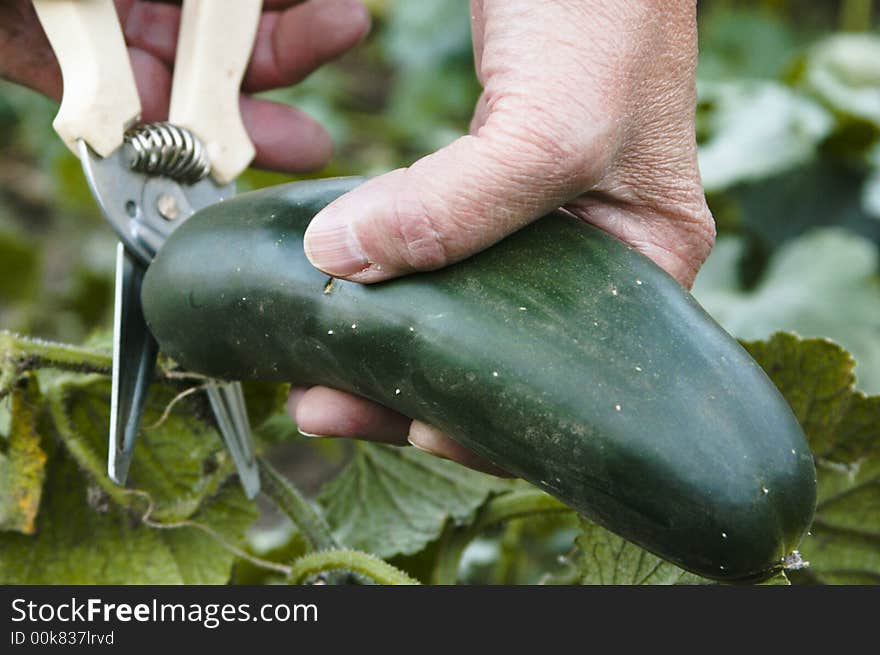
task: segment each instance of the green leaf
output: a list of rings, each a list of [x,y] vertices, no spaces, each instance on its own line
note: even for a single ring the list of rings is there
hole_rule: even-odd
[[[758,284],[751,290],[744,290],[738,282],[737,267],[743,252],[743,242],[733,237],[721,238],[697,279],[693,293],[710,314],[735,336],[745,339],[765,338],[777,331],[792,331],[808,337],[829,337],[852,352],[857,362],[858,387],[871,393],[880,391],[880,283],[877,276],[878,258],[876,246],[869,241],[842,230],[829,228],[813,231],[784,245],[773,257]]]
[[[853,397],[853,358],[835,343],[824,339],[813,339],[803,340],[792,334],[776,333],[767,341],[744,342],[744,346],[765,371],[785,397],[807,436],[813,456],[824,457],[832,450],[839,437],[838,433],[842,419],[847,413]]]
[[[281,416],[286,416],[285,408],[290,386],[289,384],[282,384],[267,382],[249,381],[242,384],[250,422],[253,429],[257,430],[266,422]]]
[[[254,504],[245,498],[232,474],[233,466],[216,431],[207,402],[198,388],[202,378],[157,379],[150,389],[127,488],[115,486],[106,476],[110,383],[105,374],[70,372],[79,369],[103,370],[108,364],[108,357],[97,350],[29,340],[0,332],[0,360],[3,376],[13,393],[20,393],[23,372],[29,366],[44,367],[31,374],[44,392],[28,404],[34,413],[33,433],[41,435],[43,447],[52,447],[34,537],[0,534],[0,582],[89,584],[158,583],[218,584],[228,581],[236,551],[256,513]],[[283,388],[254,386],[251,390],[255,402],[253,418],[258,421],[278,409],[284,398]],[[100,346],[102,338],[96,337],[90,347]],[[12,428],[19,413],[13,411]]]
[[[582,576],[580,582],[585,585],[646,585],[703,584],[710,582],[661,559],[586,519],[581,519],[581,533],[575,541],[580,550],[575,559],[580,569]]]
[[[818,489],[817,515],[812,530],[799,548],[810,563],[809,568],[791,573],[792,581],[857,584],[880,583],[880,396],[868,396],[854,389],[853,359],[843,348],[825,339],[800,339],[790,334],[776,334],[767,342],[745,343],[746,347],[768,374],[786,398],[803,426],[817,463]]]
[[[213,496],[207,499],[196,513],[182,527],[161,530],[162,541],[173,558],[183,584],[220,584],[229,581],[232,566],[237,554],[231,548],[237,549],[244,539],[246,530],[257,519],[257,512],[253,503],[246,498],[237,480],[231,479]]]
[[[40,444],[40,436],[37,432],[37,418],[39,395],[35,382],[31,381],[27,384],[14,390],[11,395],[11,421],[5,447],[0,453],[0,531],[9,530],[32,535],[35,529],[35,520],[39,507],[45,473],[46,455]]]
[[[476,511],[492,492],[510,489],[509,482],[469,470],[457,464],[428,455],[413,448],[400,448],[367,443],[359,444],[352,460],[344,471],[321,490],[320,500],[326,510],[326,517],[338,541],[348,547],[373,553],[384,558],[400,554],[414,554],[438,537],[449,519],[460,525],[470,522]]]
[[[700,86],[700,101],[698,122],[701,138],[699,161],[703,183],[707,191],[718,191],[742,181],[760,178],[793,168],[814,158],[818,144],[829,134],[833,126],[832,116],[815,101],[773,81],[741,80],[736,82],[705,83]]]

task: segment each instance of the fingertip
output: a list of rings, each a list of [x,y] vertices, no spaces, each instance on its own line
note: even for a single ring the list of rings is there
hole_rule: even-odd
[[[256,150],[256,154],[253,164],[260,168],[285,172],[306,172],[322,168],[332,157],[334,148],[332,139],[324,127],[303,111],[289,105],[242,95],[240,106],[243,121]]]
[[[311,1],[294,7],[283,13],[275,27],[274,44],[280,67],[284,69],[286,51],[282,49],[292,44],[306,42],[313,48],[312,59],[319,64],[336,57],[361,42],[370,31],[372,19],[368,8],[359,0],[323,0],[319,2]]]
[[[369,11],[360,0],[313,0],[308,2],[297,3],[283,11],[267,12],[262,16],[250,66],[246,75],[245,88],[254,91],[295,84],[303,79],[321,65],[340,56],[363,40],[370,30],[371,18]]]
[[[348,24],[344,36],[350,47],[355,46],[366,38],[370,32],[372,27],[372,16],[368,7],[360,0],[335,0],[340,6],[340,15],[346,15],[348,18]]]
[[[350,213],[345,210],[346,203],[344,198],[327,206],[313,218],[306,230],[303,241],[305,255],[316,268],[336,278],[350,279],[352,275],[365,269],[369,264],[356,241],[350,223]]]
[[[290,390],[286,404],[286,410],[289,416],[294,420],[296,415],[296,410],[301,401],[308,391],[308,387],[293,386]]]
[[[315,386],[296,396],[293,417],[300,431],[309,434],[342,436],[399,445],[405,445],[410,422],[408,418],[388,408],[353,394],[320,386]]]
[[[382,243],[395,240],[399,237],[390,230],[383,230],[376,218],[387,214],[387,203],[394,198],[395,187],[400,185],[404,169],[398,169],[368,181],[332,202],[315,216],[307,228],[304,237],[304,252],[312,265],[331,276],[361,283],[374,283],[409,272],[391,257],[386,257],[382,250],[374,247],[370,256],[363,245],[363,239],[373,245],[377,240]]]

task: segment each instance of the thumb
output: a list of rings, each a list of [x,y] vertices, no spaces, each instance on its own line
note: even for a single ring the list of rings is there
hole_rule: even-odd
[[[399,169],[373,179],[331,203],[315,217],[305,233],[305,253],[313,265],[332,276],[370,283],[417,271],[437,269],[478,252],[580,193],[595,166],[587,167],[586,160],[599,161],[571,148],[556,147],[554,140],[521,130],[533,139],[494,130],[487,123],[477,135],[465,136],[407,168]]]

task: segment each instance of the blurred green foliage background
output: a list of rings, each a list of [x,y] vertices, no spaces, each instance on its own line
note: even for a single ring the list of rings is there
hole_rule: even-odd
[[[700,1],[701,46],[697,121],[702,174],[719,230],[719,242],[694,291],[706,308],[738,337],[761,338],[780,328],[838,340],[857,357],[860,387],[880,392],[880,289],[877,244],[880,237],[880,37],[877,30],[878,7],[869,0],[772,0],[741,2]],[[112,295],[113,236],[90,197],[77,163],[51,130],[55,104],[26,90],[0,82],[0,328],[68,342],[80,342],[95,328],[109,326]],[[408,163],[465,132],[479,88],[473,74],[467,4],[464,0],[370,0],[375,26],[369,39],[347,58],[326,67],[297,87],[270,94],[303,108],[328,126],[338,147],[333,162],[317,175],[376,174]],[[240,185],[246,189],[284,182],[289,176],[248,170]]]

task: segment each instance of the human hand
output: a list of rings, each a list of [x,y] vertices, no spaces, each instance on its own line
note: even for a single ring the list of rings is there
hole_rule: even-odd
[[[359,42],[370,29],[369,13],[359,0],[265,0],[252,56],[243,84],[243,90],[250,93],[291,85],[303,79],[322,64],[339,56]],[[117,11],[123,28],[141,100],[143,120],[148,122],[167,119],[180,14],[180,7],[170,3],[141,0],[116,0]],[[240,105],[244,124],[256,148],[255,166],[291,172],[315,169],[326,163],[332,155],[332,142],[324,128],[306,114],[288,105],[242,95]],[[5,0],[0,6],[0,76],[29,87],[59,101],[63,90],[61,71],[29,0]]]
[[[472,255],[559,206],[610,233],[646,255],[688,288],[714,242],[714,223],[705,202],[697,165],[694,123],[697,41],[695,0],[677,0],[662,4],[645,0],[560,0],[537,3],[530,0],[472,0],[471,9],[476,71],[483,88],[469,134],[412,165],[375,178],[331,204],[313,220],[305,236],[306,254],[316,267],[334,276],[368,284],[412,272],[439,268]],[[498,469],[437,430],[356,396],[323,387],[293,390],[288,407],[303,432],[413,445],[477,469],[498,473]]]

